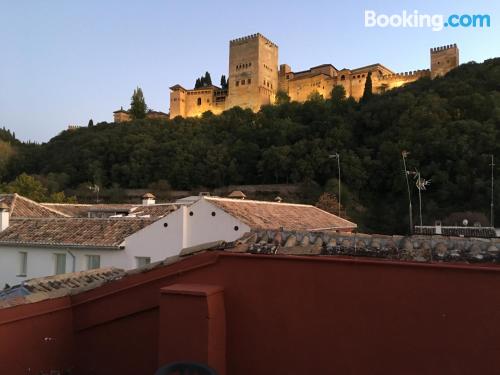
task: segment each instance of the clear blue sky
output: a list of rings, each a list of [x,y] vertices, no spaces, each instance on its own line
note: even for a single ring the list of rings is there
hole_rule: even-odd
[[[47,141],[70,124],[86,125],[91,117],[95,122],[112,120],[112,112],[121,106],[128,107],[133,88],[142,86],[149,108],[168,112],[169,86],[178,83],[191,88],[196,78],[208,70],[217,84],[221,74],[227,73],[229,39],[260,32],[279,45],[280,63],[288,63],[295,71],[330,62],[337,67],[354,67],[379,62],[396,71],[429,68],[429,47],[459,43],[461,62],[477,61],[500,56],[500,2],[495,0],[415,0],[299,1],[256,0],[176,1],[167,0],[103,1],[92,0],[4,1],[0,2],[0,125],[11,129],[23,140]],[[446,29],[438,33],[427,29],[364,28],[364,9],[390,14],[405,10],[448,15],[452,13],[491,14],[490,29]]]

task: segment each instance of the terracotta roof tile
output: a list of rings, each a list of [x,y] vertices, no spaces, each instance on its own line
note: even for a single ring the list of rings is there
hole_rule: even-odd
[[[310,205],[244,200],[239,200],[223,198],[209,197],[204,197],[208,202],[212,203],[233,216],[238,218],[253,229],[278,229],[283,228],[289,230],[342,230],[355,229],[357,225],[349,221]]]
[[[4,244],[30,246],[48,246],[55,247],[62,246],[66,247],[103,248],[118,248],[123,242],[125,238],[147,226],[154,222],[154,220],[133,218],[107,219],[56,218],[45,218],[41,219],[14,219],[10,221],[9,227],[0,233],[0,245]]]
[[[70,217],[76,217],[84,218],[88,217],[89,212],[121,212],[135,216],[148,216],[151,218],[160,218],[177,209],[179,206],[169,203],[161,203],[152,205],[132,204],[69,204],[61,203],[63,204],[51,203],[42,203],[43,206],[60,212]]]
[[[67,215],[53,208],[45,206],[27,198],[15,193],[13,194],[0,194],[0,202],[5,203],[10,209],[10,214],[12,218],[30,218],[53,217],[66,217]]]

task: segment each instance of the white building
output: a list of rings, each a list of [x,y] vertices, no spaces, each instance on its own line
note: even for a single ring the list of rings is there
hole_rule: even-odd
[[[176,205],[174,212],[170,206],[168,215],[161,217],[149,217],[87,218],[61,217],[23,218],[10,217],[9,207],[4,208],[0,218],[0,273],[0,287],[6,284],[14,285],[31,278],[104,267],[116,267],[126,269],[131,269],[178,254],[182,249],[214,241],[235,241],[245,233],[255,229],[319,230],[351,231],[357,226],[351,222],[309,205],[242,200],[201,196],[189,205]]]

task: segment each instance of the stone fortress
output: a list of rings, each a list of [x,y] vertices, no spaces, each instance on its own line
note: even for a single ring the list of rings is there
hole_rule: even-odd
[[[445,74],[459,65],[459,50],[456,44],[430,49],[430,69],[396,73],[379,63],[353,69],[338,69],[330,64],[319,65],[304,71],[293,72],[289,65],[283,63],[278,67],[278,46],[259,33],[229,41],[229,65],[228,90],[213,85],[192,89],[186,89],[180,85],[170,86],[170,118],[199,116],[207,111],[217,114],[234,106],[238,106],[258,111],[262,105],[274,104],[277,91],[286,92],[292,101],[305,102],[312,93],[317,92],[325,98],[329,98],[334,85],[342,85],[348,95],[358,100],[362,96],[367,75],[371,72],[373,91],[379,93],[414,81],[422,77],[434,78]]]

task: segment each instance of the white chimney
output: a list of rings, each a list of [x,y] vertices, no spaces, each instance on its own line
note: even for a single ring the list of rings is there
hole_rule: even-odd
[[[10,215],[9,211],[9,207],[4,203],[0,203],[0,232],[8,228],[9,224]]]
[[[150,193],[147,193],[142,196],[142,204],[145,205],[154,205],[155,203],[155,197],[154,195]]]

